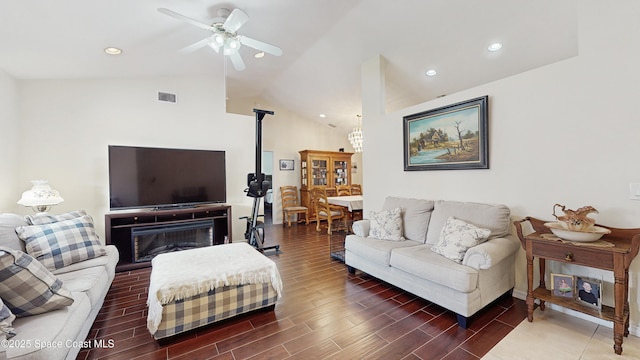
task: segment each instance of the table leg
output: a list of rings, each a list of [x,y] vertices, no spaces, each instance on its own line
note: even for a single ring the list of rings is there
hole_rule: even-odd
[[[625,276],[615,273],[614,276],[614,302],[615,302],[613,331],[614,339],[614,345],[613,347],[616,354],[620,355],[622,352],[623,337],[625,333],[626,321],[624,317],[626,292],[625,280]]]
[[[545,275],[546,269],[546,260],[543,258],[539,258],[539,274],[540,280],[539,287],[545,289],[546,289]],[[541,300],[540,301],[540,310],[543,311],[545,310],[545,301]]]
[[[527,292],[526,302],[527,304],[527,318],[529,322],[533,321],[534,300],[533,293],[533,257],[529,254],[527,254],[527,281],[528,279],[527,287],[528,285]]]

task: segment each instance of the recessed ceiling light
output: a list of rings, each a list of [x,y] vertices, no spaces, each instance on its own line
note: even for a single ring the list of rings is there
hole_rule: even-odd
[[[259,52],[255,54],[254,57],[257,58],[262,58],[266,55],[265,54],[264,52]]]
[[[104,49],[104,52],[110,55],[120,55],[122,52],[122,50],[118,48],[114,47],[108,47]]]
[[[431,70],[427,70],[425,74],[426,74],[426,75],[431,77],[436,75],[437,73],[437,71],[433,69],[429,69]]]
[[[325,118],[327,116],[325,114],[321,114],[319,115],[321,118]]]
[[[488,50],[492,52],[494,52],[500,50],[502,47],[503,46],[502,43],[496,42],[497,43],[492,43],[492,44],[488,46]]]

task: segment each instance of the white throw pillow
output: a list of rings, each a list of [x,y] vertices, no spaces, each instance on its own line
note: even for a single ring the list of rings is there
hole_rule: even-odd
[[[464,258],[465,254],[468,249],[481,243],[487,240],[491,233],[491,230],[477,227],[462,220],[453,217],[449,217],[442,229],[438,242],[432,248],[433,251],[454,261],[461,263]]]
[[[384,240],[391,240],[395,241],[404,240],[402,229],[402,225],[401,208],[397,208],[390,210],[386,210],[375,212],[369,212],[370,224],[370,228],[369,237]]]

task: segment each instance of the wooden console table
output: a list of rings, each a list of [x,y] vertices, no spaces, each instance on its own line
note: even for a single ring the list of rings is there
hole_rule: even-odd
[[[612,243],[614,247],[597,247],[582,243],[578,245],[570,242],[564,242],[545,239],[542,235],[551,233],[542,220],[528,217],[522,220],[514,222],[518,236],[526,253],[528,287],[526,300],[528,311],[528,321],[532,323],[535,298],[540,300],[540,310],[544,311],[546,302],[552,303],[599,318],[613,322],[614,352],[619,355],[622,353],[623,336],[628,336],[629,318],[628,288],[629,276],[628,272],[631,262],[638,253],[640,242],[640,229],[620,229],[597,225],[610,229],[612,234],[604,236],[602,240]],[[600,310],[582,304],[575,300],[553,296],[551,291],[547,289],[545,282],[545,259],[612,271],[614,275],[614,307],[602,305]],[[534,289],[533,268],[535,256],[539,258],[540,286]],[[529,222],[534,232],[523,236],[522,223]]]

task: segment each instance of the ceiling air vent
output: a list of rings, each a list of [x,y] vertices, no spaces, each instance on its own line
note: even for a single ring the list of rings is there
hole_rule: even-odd
[[[167,93],[163,92],[158,92],[158,100],[161,101],[167,102],[176,103],[176,94]]]

